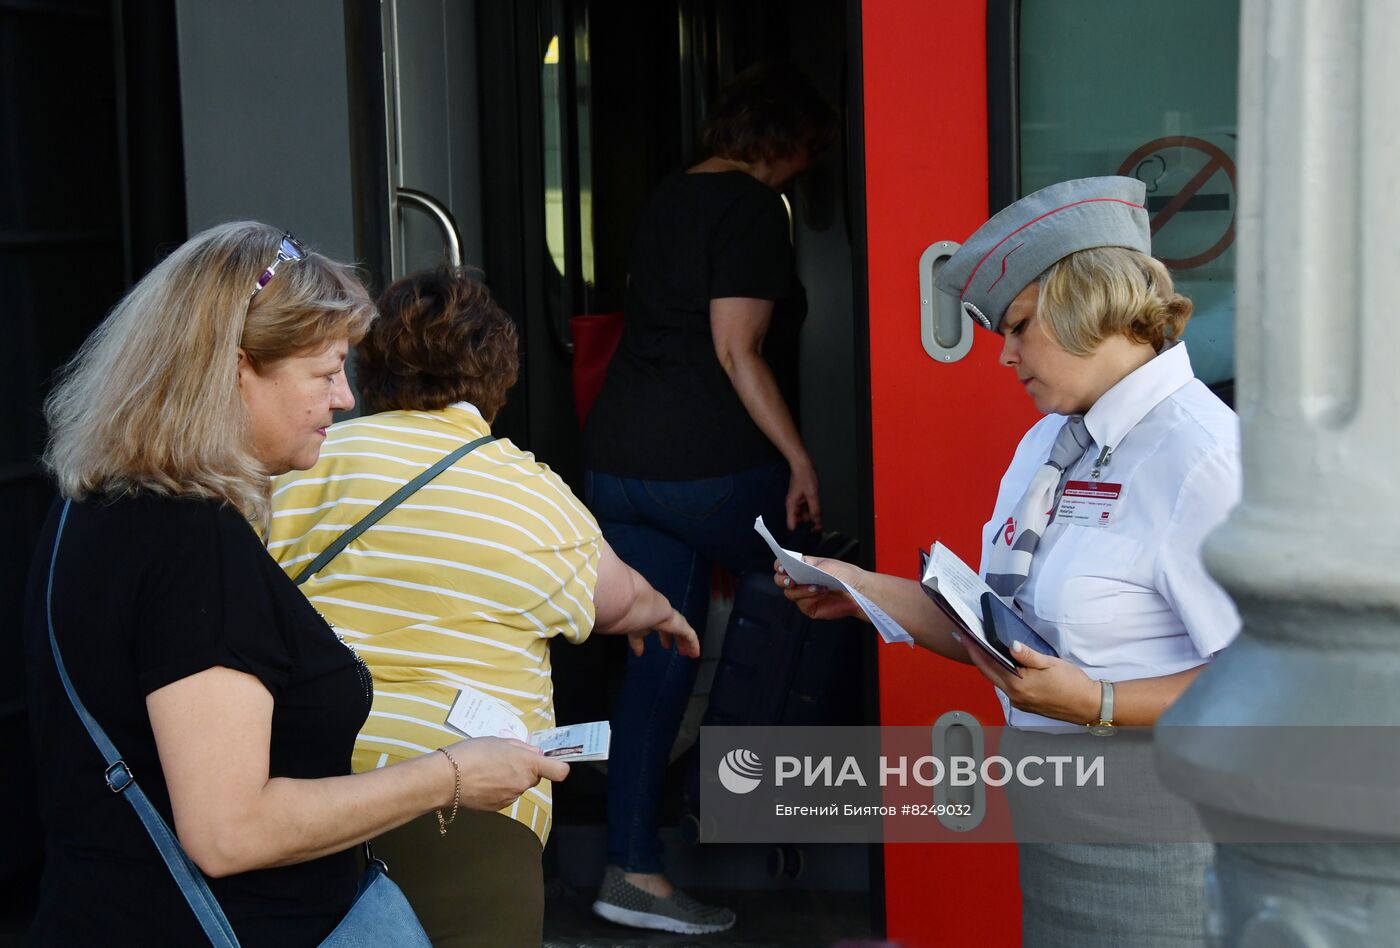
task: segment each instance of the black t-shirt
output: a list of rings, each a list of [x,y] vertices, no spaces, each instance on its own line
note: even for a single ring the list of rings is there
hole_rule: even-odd
[[[776,304],[762,352],[792,413],[796,419],[798,336],[806,311],[805,295],[797,278],[786,210],[778,193],[744,172],[673,174],[662,182],[642,212],[632,253],[623,334],[603,388],[589,416],[586,438],[588,467],[601,472],[644,479],[683,480],[719,476],[782,460],[781,454],[753,422],[715,354],[708,309],[711,299],[737,297],[773,300]]]
[[[372,685],[367,671],[269,556],[247,521],[234,508],[210,500],[165,498],[147,494],[106,502],[94,499],[72,504],[56,561],[52,602],[56,636],[75,691],[133,771],[135,779],[170,826],[174,822],[145,703],[147,694],[207,668],[222,666],[250,673],[264,684],[275,700],[271,729],[270,776],[310,778],[349,774],[354,740],[369,711]],[[206,943],[191,911],[130,803],[106,789],[103,761],[61,687],[50,649],[43,604],[61,501],[51,511],[31,569],[26,621],[26,656],[31,724],[38,765],[40,809],[46,831],[46,861],[33,937],[36,945],[102,944],[189,945]],[[309,861],[209,881],[242,945],[315,945],[328,934],[354,901],[361,865],[354,849]]]

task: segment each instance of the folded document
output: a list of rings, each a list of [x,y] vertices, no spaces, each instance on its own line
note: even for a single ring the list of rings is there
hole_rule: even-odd
[[[870,620],[886,643],[899,642],[914,644],[912,636],[870,599],[829,573],[805,562],[800,554],[781,548],[760,517],[755,520],[754,528],[764,539],[790,578],[796,583],[802,585],[814,585],[829,589],[843,591],[849,594]]]
[[[1055,655],[1055,651],[1009,607],[1004,605],[981,578],[954,553],[941,543],[935,543],[930,553],[920,552],[922,571],[921,584],[925,592],[968,637],[998,663],[1019,677],[1018,664],[1013,660],[1009,649],[1012,642],[1019,642],[1044,654]],[[988,617],[995,624],[987,628]]]
[[[512,706],[476,688],[462,686],[446,720],[447,725],[466,737],[491,737],[512,738],[524,741],[540,749],[548,756],[568,762],[608,759],[610,744],[610,724],[604,721],[550,728],[531,733]]]

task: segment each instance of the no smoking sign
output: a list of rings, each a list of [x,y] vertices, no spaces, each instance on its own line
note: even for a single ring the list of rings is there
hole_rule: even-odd
[[[1118,174],[1140,179],[1148,186],[1147,204],[1155,256],[1172,269],[1179,270],[1203,266],[1220,256],[1233,242],[1235,233],[1236,173],[1234,162],[1226,152],[1209,141],[1189,136],[1171,136],[1150,141],[1133,152],[1120,166]]]

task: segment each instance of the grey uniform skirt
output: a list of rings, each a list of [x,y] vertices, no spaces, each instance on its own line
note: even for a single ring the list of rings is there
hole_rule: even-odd
[[[1191,806],[1165,789],[1157,779],[1149,730],[1121,731],[1111,737],[1097,737],[1080,730],[1072,734],[1049,734],[1006,728],[1002,733],[1000,753],[1013,761],[1023,756],[1073,755],[1104,758],[1104,787],[1026,788],[1013,781],[1006,787],[1019,848],[1023,919],[1023,945],[1027,948],[1194,948],[1205,944],[1205,873],[1213,860],[1214,848]]]

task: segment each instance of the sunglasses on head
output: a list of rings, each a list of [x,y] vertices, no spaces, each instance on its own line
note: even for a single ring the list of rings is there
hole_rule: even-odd
[[[276,257],[258,278],[249,296],[250,301],[270,282],[278,269],[284,263],[292,261],[299,261],[305,258],[308,252],[290,232],[285,232],[281,238]]]

